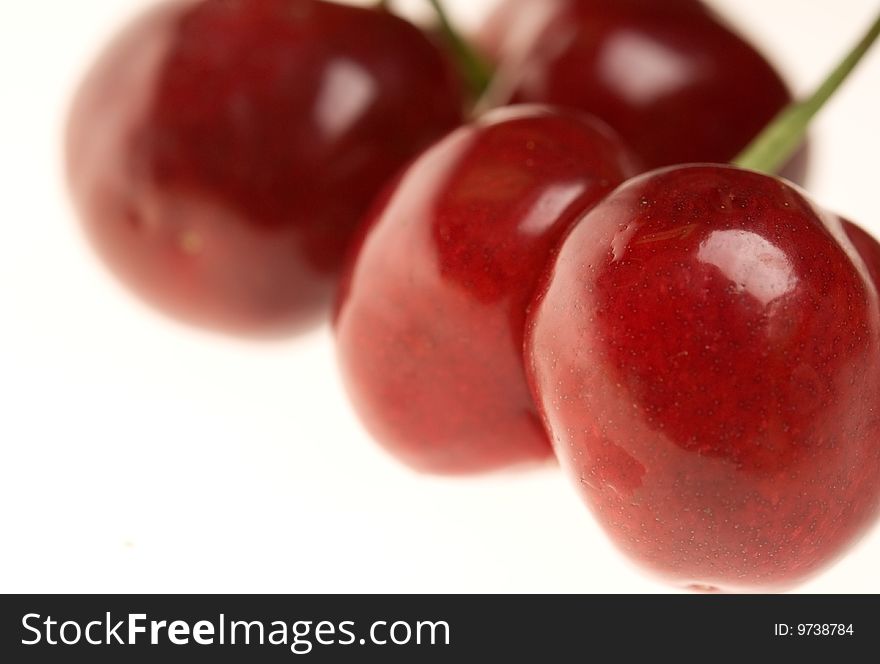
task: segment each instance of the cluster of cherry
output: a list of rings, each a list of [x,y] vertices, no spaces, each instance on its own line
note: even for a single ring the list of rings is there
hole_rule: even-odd
[[[456,35],[437,1],[441,31],[424,32],[380,6],[359,8],[318,0],[174,0],[153,7],[115,40],[87,77],[73,107],[68,140],[69,178],[84,225],[103,259],[142,296],[173,315],[204,326],[250,335],[288,333],[320,320],[332,299],[340,365],[354,405],[375,438],[410,466],[426,472],[473,473],[556,457],[622,550],[678,584],[731,590],[787,588],[840,556],[877,516],[880,496],[880,245],[860,228],[816,206],[799,187],[772,174],[780,165],[791,180],[801,181],[806,161],[801,142],[807,121],[876,37],[877,25],[813,99],[794,106],[784,83],[763,57],[698,0],[507,0],[479,34],[480,56]]]

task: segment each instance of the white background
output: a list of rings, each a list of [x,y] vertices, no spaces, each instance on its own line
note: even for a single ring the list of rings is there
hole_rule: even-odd
[[[363,432],[350,411],[338,381],[329,331],[323,328],[303,339],[265,345],[235,341],[193,331],[165,320],[128,295],[105,271],[84,243],[66,197],[60,170],[60,131],[70,94],[85,66],[109,34],[144,2],[140,0],[0,1],[0,513],[0,592],[299,592],[390,591],[413,592],[667,592],[671,589],[642,574],[611,547],[564,479],[551,467],[533,473],[458,480],[418,477],[381,453]],[[877,178],[880,147],[880,45],[815,123],[811,190],[817,200],[880,235],[880,195]],[[810,90],[868,24],[877,0],[716,0],[713,4],[761,45],[800,92]],[[880,531],[876,531],[838,565],[798,590],[809,592],[880,592]],[[461,24],[473,27],[493,3],[489,0],[450,1]],[[425,0],[411,0],[406,6],[424,10]]]

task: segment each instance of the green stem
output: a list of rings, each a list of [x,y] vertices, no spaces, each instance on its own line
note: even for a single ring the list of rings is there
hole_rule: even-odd
[[[880,14],[875,19],[871,27],[860,41],[810,97],[800,102],[795,102],[781,112],[752,142],[733,162],[740,167],[767,173],[775,173],[786,163],[802,144],[812,119],[842,84],[870,48],[880,33]]]
[[[445,9],[440,0],[429,0],[437,16],[441,30],[453,53],[472,93],[475,98],[481,96],[490,83],[492,75],[491,69],[483,59],[459,33],[453,26]]]

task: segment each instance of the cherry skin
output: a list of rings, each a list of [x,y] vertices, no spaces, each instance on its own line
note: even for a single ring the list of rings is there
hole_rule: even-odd
[[[733,32],[702,3],[694,0],[506,0],[488,21],[480,38],[488,54],[501,62],[501,90],[515,102],[535,102],[568,106],[592,113],[611,125],[651,168],[687,162],[730,162],[792,99],[781,77],[753,47]],[[803,153],[786,170],[787,177],[801,182],[807,162]]]
[[[623,550],[645,565],[685,586],[730,590],[781,589],[801,581],[841,555],[877,517],[880,492],[880,299],[872,276],[880,249],[866,233],[817,208],[800,190],[779,179],[731,167],[698,165],[657,170],[627,182],[574,224],[539,286],[527,325],[526,358],[531,387],[562,464],[605,529]],[[847,233],[860,237],[855,247]]]
[[[389,13],[314,0],[188,0],[160,4],[132,23],[109,47],[87,77],[74,102],[68,133],[68,171],[74,198],[91,241],[112,269],[139,294],[169,313],[195,323],[236,333],[273,334],[290,331],[315,321],[330,300],[349,237],[380,187],[412,157],[462,121],[462,93],[445,56],[418,29]]]
[[[872,236],[863,229],[846,219],[841,219],[845,231],[850,241],[859,253],[866,265],[873,283],[880,285],[880,243]]]
[[[605,126],[581,114],[534,106],[498,110],[454,132],[423,155],[408,169],[366,226],[342,285],[335,325],[339,361],[348,392],[367,428],[392,454],[419,471],[439,473],[475,473],[547,459],[552,453],[528,390],[521,358],[526,307],[549,253],[571,220],[637,170],[622,144]]]

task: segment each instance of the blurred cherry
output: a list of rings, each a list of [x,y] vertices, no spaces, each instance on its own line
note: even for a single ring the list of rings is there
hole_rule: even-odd
[[[523,330],[527,303],[551,250],[573,219],[635,171],[630,157],[614,134],[591,118],[575,113],[535,107],[499,109],[453,133],[417,160],[405,173],[365,229],[343,282],[335,325],[340,366],[351,398],[366,426],[379,442],[403,461],[420,470],[441,473],[472,473],[548,458],[551,452],[527,387],[522,362]]]
[[[515,102],[537,102],[568,106],[590,112],[611,125],[642,158],[647,168],[687,162],[729,162],[792,100],[784,83],[765,58],[698,0],[505,0],[486,24],[480,38],[486,52],[500,63],[496,93]],[[801,152],[784,172],[793,181],[803,181],[807,157]]]
[[[92,242],[113,270],[138,293],[167,312],[191,322],[235,332],[269,334],[290,331],[316,320],[329,299],[349,236],[376,193],[392,175],[423,148],[462,121],[462,94],[445,57],[415,27],[385,12],[313,0],[204,0],[161,3],[133,22],[102,55],[78,93],[68,128],[68,170],[75,201]]]

